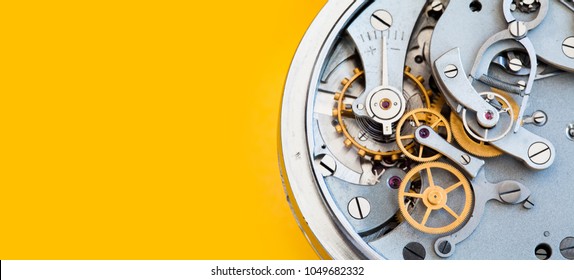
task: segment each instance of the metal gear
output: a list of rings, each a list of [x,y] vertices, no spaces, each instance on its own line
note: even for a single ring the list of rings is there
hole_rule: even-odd
[[[354,117],[352,109],[347,107],[343,102],[346,93],[355,81],[364,75],[364,71],[362,71],[358,68],[354,68],[354,74],[351,78],[342,80],[343,90],[333,96],[336,101],[338,106],[331,112],[338,122],[338,124],[334,127],[337,133],[343,134],[346,139],[344,141],[345,146],[349,148],[353,146],[358,150],[358,154],[362,157],[371,156],[374,161],[382,161],[384,157],[389,157],[393,160],[397,160],[402,152],[402,149],[387,151],[377,151],[370,149],[356,141],[351,135],[347,129],[343,121],[343,116]],[[411,73],[411,69],[407,66],[404,71],[405,77],[414,83],[421,93],[427,106],[430,107],[430,96],[431,92],[425,88],[423,84],[424,80],[421,76],[415,76]],[[412,152],[412,145],[403,148]]]
[[[408,172],[399,188],[398,198],[399,208],[401,213],[406,221],[413,227],[422,232],[430,234],[442,234],[451,232],[465,222],[471,211],[473,200],[473,193],[470,184],[464,175],[457,169],[447,164],[440,162],[430,162],[416,166]],[[413,182],[417,180],[421,181],[421,189],[417,192],[408,186]],[[450,200],[449,206],[449,197],[454,191],[458,192],[459,197],[464,197],[464,202],[454,199]],[[436,176],[432,174],[438,170],[451,174],[449,176]],[[448,186],[440,185],[445,183],[444,177],[453,177],[455,183],[447,182]],[[422,219],[413,217],[415,213],[421,214],[424,212]],[[412,211],[406,206],[413,203],[415,207]],[[416,207],[425,206],[424,211],[417,210]],[[433,211],[440,211],[445,213],[434,213],[432,218]],[[457,211],[453,210],[453,206]]]
[[[482,141],[477,140],[471,137],[466,131],[463,123],[461,119],[457,116],[455,112],[451,112],[449,119],[452,130],[453,135],[458,144],[465,150],[473,155],[485,158],[491,158],[499,156],[503,154],[503,152],[497,148],[489,144]],[[509,101],[514,113],[513,117],[515,121],[518,117],[519,107],[515,100],[508,93],[498,89],[492,88],[491,90],[496,93],[502,96]]]
[[[435,161],[443,155],[439,153],[429,156],[424,156],[424,149],[425,146],[418,144],[418,151],[416,156],[412,151],[411,146],[415,142],[414,139],[415,138],[414,134],[403,135],[402,133],[410,129],[406,125],[408,122],[413,129],[425,124],[428,125],[437,132],[442,132],[439,130],[443,127],[446,134],[446,141],[451,142],[452,138],[452,134],[450,126],[447,120],[437,111],[430,109],[415,109],[405,114],[398,123],[396,131],[396,137],[397,143],[401,151],[408,157],[413,160],[420,162],[428,162]],[[402,141],[407,141],[407,145]]]

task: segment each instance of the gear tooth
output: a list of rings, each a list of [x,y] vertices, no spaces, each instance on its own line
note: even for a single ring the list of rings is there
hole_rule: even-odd
[[[355,75],[360,73],[362,71],[358,68],[355,68],[353,71]]]
[[[400,157],[400,155],[399,154],[395,154],[391,156],[391,159],[393,162],[398,160]]]
[[[350,82],[348,78],[344,78],[341,83],[344,87],[345,86]]]
[[[334,100],[338,101],[341,97],[341,93],[338,92],[334,94]]]
[[[383,158],[382,155],[377,154],[377,155],[374,156],[374,161],[378,161],[378,162],[382,161]]]
[[[434,95],[432,94],[434,94],[432,90],[430,90],[430,89],[426,91],[426,94],[430,97]]]
[[[332,111],[332,115],[333,117],[337,117],[339,113],[339,110],[337,109],[333,109]]]
[[[341,125],[336,125],[335,128],[336,132],[340,134],[343,132],[343,129]]]
[[[412,67],[406,66],[405,67],[404,72],[410,73],[412,69],[410,68]]]
[[[344,142],[344,145],[348,148],[350,148],[352,144],[352,141],[348,139],[347,138]]]
[[[361,149],[361,150],[358,151],[358,153],[361,157],[365,157],[366,155],[366,151]]]
[[[424,77],[419,75],[419,76],[416,77],[416,78],[419,82],[424,83],[425,80]]]

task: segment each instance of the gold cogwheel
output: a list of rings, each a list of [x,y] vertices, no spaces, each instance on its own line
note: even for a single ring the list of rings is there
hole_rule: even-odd
[[[430,234],[442,234],[451,232],[465,222],[470,213],[473,200],[473,194],[470,184],[464,175],[457,169],[447,164],[440,162],[431,162],[419,165],[410,170],[406,175],[399,188],[398,199],[400,212],[406,221],[416,229],[422,232]],[[448,172],[456,178],[455,183],[450,184],[450,186],[442,186],[436,183],[441,180],[432,173],[441,170]],[[449,203],[449,195],[454,191],[459,189],[464,192],[464,204],[454,208],[460,211],[458,212],[452,209],[454,203]],[[412,214],[417,213],[422,213],[416,210],[409,212],[407,208],[407,202],[417,199],[421,201],[414,207],[425,206],[424,215],[415,219]],[[424,171],[426,174],[426,180],[419,193],[412,190],[407,190],[408,183],[420,179]],[[445,211],[448,215],[438,216],[441,213],[433,213]],[[428,226],[430,221],[434,226]],[[451,216],[450,220],[444,217]],[[457,202],[459,200],[451,200]]]
[[[473,155],[485,158],[490,158],[499,156],[503,154],[503,152],[494,146],[488,144],[477,140],[471,137],[466,131],[463,123],[456,113],[451,112],[450,117],[450,122],[452,130],[453,135],[458,144],[465,150]],[[515,120],[518,118],[519,110],[519,106],[511,96],[507,93],[498,89],[492,88],[491,90],[496,93],[499,94],[507,100],[512,108],[514,113],[513,119]]]
[[[343,116],[354,117],[352,109],[347,107],[343,102],[346,93],[355,81],[365,73],[356,67],[354,70],[354,76],[349,79],[345,79],[340,83],[344,86],[340,93],[335,93],[334,98],[337,102],[337,107],[332,111],[333,116],[337,118],[338,124],[334,127],[338,133],[343,134],[346,138],[344,142],[345,146],[349,148],[353,146],[358,149],[358,154],[362,157],[368,155],[372,157],[374,161],[379,161],[383,160],[383,157],[392,157],[393,159],[397,159],[401,153],[401,150],[385,151],[387,152],[372,150],[357,142],[349,133],[343,121]],[[430,108],[430,101],[429,94],[433,94],[431,92],[425,89],[422,83],[424,80],[422,76],[416,77],[410,73],[410,67],[405,67],[404,75],[414,83],[415,83],[418,88],[424,97],[426,103]],[[412,145],[405,147],[406,150],[412,151]]]
[[[415,134],[402,135],[407,128],[406,125],[408,124],[413,126],[413,128],[417,128],[423,125],[427,125],[439,133],[440,128],[444,128],[446,131],[446,141],[450,143],[451,142],[452,134],[448,121],[439,113],[431,109],[415,109],[405,114],[398,123],[396,130],[396,141],[401,151],[408,157],[413,160],[420,162],[426,162],[435,161],[443,155],[439,153],[437,153],[431,156],[424,156],[425,146],[418,144],[418,150],[415,155],[412,151],[412,149],[408,149],[404,141],[412,143],[415,143]]]

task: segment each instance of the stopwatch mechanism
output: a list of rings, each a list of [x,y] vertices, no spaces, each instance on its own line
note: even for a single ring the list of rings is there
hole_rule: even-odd
[[[574,188],[570,188],[569,171],[574,168],[574,106],[570,104],[574,97],[574,6],[567,0],[475,0],[453,1],[446,0],[372,1],[330,0],[324,7],[303,38],[289,71],[282,103],[280,142],[280,162],[288,200],[301,227],[320,257],[340,259],[413,259],[413,249],[417,259],[574,259]]]

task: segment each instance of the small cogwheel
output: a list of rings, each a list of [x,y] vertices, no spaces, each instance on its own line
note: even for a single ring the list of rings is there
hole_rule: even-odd
[[[430,109],[415,109],[405,114],[398,123],[396,131],[396,141],[401,151],[408,157],[413,160],[420,162],[426,162],[435,161],[443,155],[435,152],[431,155],[425,154],[425,146],[423,145],[417,144],[416,154],[412,152],[411,144],[415,143],[415,134],[404,134],[405,132],[414,130],[422,125],[428,125],[433,129],[439,133],[444,132],[446,133],[446,141],[451,143],[452,133],[448,121],[439,113]],[[428,148],[429,152],[432,149]]]
[[[419,165],[415,167],[408,172],[399,188],[398,199],[400,212],[406,221],[416,229],[422,232],[430,234],[442,234],[454,231],[458,227],[465,222],[470,213],[473,200],[473,192],[468,181],[462,173],[455,168],[447,164],[440,162],[432,162]],[[420,191],[417,192],[412,189],[408,190],[409,183],[418,180],[422,181]],[[408,204],[413,204],[416,206],[411,210],[409,210]]]
[[[357,68],[354,68],[354,74],[351,78],[342,80],[343,88],[341,92],[334,95],[337,105],[332,113],[338,123],[335,127],[337,132],[344,135],[346,139],[345,139],[344,143],[346,147],[354,147],[358,150],[358,154],[362,157],[371,156],[374,161],[382,161],[385,156],[393,160],[397,160],[402,152],[401,149],[386,151],[376,151],[368,148],[357,141],[348,131],[343,121],[343,116],[348,117],[354,117],[352,109],[345,105],[343,101],[348,90],[357,79],[364,75],[364,72]],[[430,108],[430,99],[429,95],[433,93],[425,89],[423,84],[424,80],[421,76],[415,76],[410,72],[410,68],[406,66],[404,73],[405,77],[414,83],[423,96],[426,105]],[[410,144],[403,148],[410,152],[414,152],[413,147],[415,143]]]

